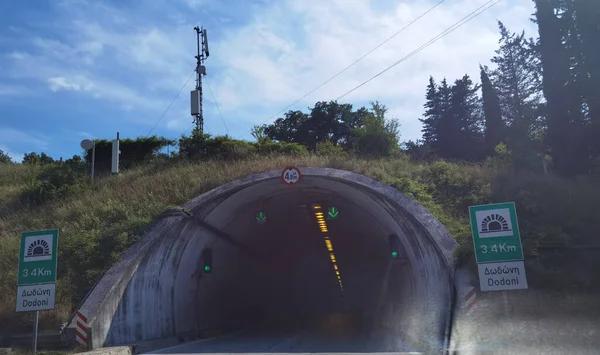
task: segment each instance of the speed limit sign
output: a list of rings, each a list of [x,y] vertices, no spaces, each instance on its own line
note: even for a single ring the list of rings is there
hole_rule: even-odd
[[[300,171],[297,167],[291,166],[284,168],[281,175],[281,178],[283,182],[289,185],[293,185],[297,184],[300,180],[301,179],[301,175]]]

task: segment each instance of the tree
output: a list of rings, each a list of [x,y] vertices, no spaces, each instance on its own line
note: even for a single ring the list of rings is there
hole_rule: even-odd
[[[361,154],[372,156],[387,156],[398,150],[399,129],[400,125],[397,119],[386,119],[387,107],[377,101],[371,103],[371,108],[370,113],[365,119],[362,125],[354,130],[357,138],[356,143],[356,150]]]
[[[450,88],[444,81],[440,88],[441,105],[443,110],[438,128],[438,142],[434,146],[437,153],[443,157],[455,160],[477,160],[482,158],[481,150],[483,138],[481,132],[481,103],[477,93],[479,86],[473,84],[469,76],[466,75],[456,81]]]
[[[597,42],[600,37],[600,7],[597,1],[583,0],[573,0],[576,33],[579,35],[575,38],[580,42],[580,48],[582,60],[581,67],[584,92],[584,96],[591,125],[589,132],[588,139],[591,143],[592,152],[596,156],[600,155],[600,118],[600,47]]]
[[[345,123],[351,120],[352,116],[352,105],[348,104],[340,104],[333,102],[317,102],[310,111],[309,125],[310,127],[311,148],[318,142],[328,141],[337,145],[347,140],[351,127]]]
[[[451,100],[452,96],[452,88],[448,83],[446,78],[444,78],[438,88],[439,111],[438,122],[435,126],[436,134],[436,140],[432,142],[432,147],[435,154],[441,157],[448,157],[451,155],[446,150],[453,145],[452,137],[457,135],[454,133],[456,125],[451,113],[450,110],[452,104]]]
[[[410,140],[402,143],[402,150],[409,155],[412,159],[420,161],[431,161],[435,159],[435,157],[433,153],[430,145],[424,143],[423,140],[419,140],[415,141]]]
[[[481,77],[483,107],[485,120],[485,148],[487,156],[494,154],[497,145],[505,141],[505,127],[502,118],[502,114],[499,99],[496,91],[484,67],[480,65]]]
[[[30,152],[32,153],[28,153],[24,154],[23,163],[24,164],[35,164],[46,165],[54,163],[54,159],[44,153],[38,154],[34,152]]]
[[[330,142],[334,145],[350,149],[355,146],[356,142],[355,130],[362,125],[369,114],[369,110],[363,107],[354,111],[351,104],[340,104],[334,101],[329,102],[317,102],[310,110],[309,115],[300,111],[288,111],[283,118],[278,118],[271,124],[267,126],[263,126],[263,133],[274,141],[299,143],[315,150],[318,143],[326,141]]]
[[[264,129],[264,133],[271,139],[277,141],[300,143],[307,146],[310,142],[308,122],[310,116],[300,111],[288,111],[283,118],[278,118]]]
[[[492,72],[491,76],[497,90],[504,119],[511,132],[513,139],[520,140],[526,140],[531,138],[537,128],[537,111],[541,101],[541,81],[540,62],[532,39],[526,40],[524,32],[518,34],[509,32],[502,22],[498,22],[501,36],[499,41],[500,46],[491,62],[497,65],[497,69]]]
[[[0,149],[0,163],[10,164],[13,163],[13,162],[9,155]]]
[[[436,156],[456,160],[478,160],[484,158],[481,150],[483,146],[481,101],[477,94],[479,86],[474,84],[467,74],[450,86],[445,78],[438,86],[431,76],[427,88],[424,118],[420,120],[423,124],[424,144],[429,146]]]
[[[210,134],[205,134],[199,128],[194,128],[189,138],[182,134],[179,140],[179,154],[184,157],[191,160],[198,160],[207,156],[208,145],[207,142],[210,138]]]
[[[541,77],[541,65],[540,58],[535,41],[531,39],[526,39],[523,31],[519,34],[510,32],[499,20],[498,25],[501,37],[499,41],[500,47],[495,51],[496,55],[490,60],[498,66],[491,74],[492,80],[498,93],[503,118],[506,126],[506,138],[505,143],[512,152],[514,167],[518,169],[529,168],[538,161],[544,152],[542,141],[544,134],[544,122],[540,114],[542,106]]]
[[[120,139],[119,146],[120,153],[119,162],[120,168],[125,169],[131,168],[135,166],[144,164],[155,159],[160,155],[160,151],[167,146],[176,144],[174,140],[156,136],[138,137],[134,139],[128,138]],[[112,140],[99,139],[94,140],[95,148],[95,171],[99,173],[104,172],[110,172],[112,165]],[[87,150],[84,157],[87,164],[91,164],[92,150]]]
[[[54,163],[55,161],[53,158],[47,155],[43,152],[40,155],[40,163],[43,165],[48,165]]]
[[[444,157],[443,150],[452,143],[446,140],[450,139],[448,132],[452,129],[452,120],[450,116],[451,94],[451,89],[445,77],[439,85],[436,84],[434,78],[430,77],[426,92],[426,103],[424,104],[425,112],[423,118],[419,120],[423,123],[422,133],[423,131],[423,140],[422,145],[429,146],[432,153]]]
[[[78,155],[73,155],[73,157],[68,159],[64,162],[66,166],[70,167],[73,171],[78,172],[85,172],[86,168],[86,165],[84,160],[83,160],[82,156]]]
[[[38,154],[34,152],[30,152],[32,153],[25,153],[23,158],[22,161],[23,164],[39,164],[40,160],[40,158]]]
[[[577,77],[573,75],[573,69],[578,67],[577,59],[581,60],[578,55],[573,56],[573,44],[577,36],[569,36],[572,31],[572,9],[569,2],[561,3],[555,0],[535,0],[536,8],[536,20],[540,34],[538,48],[541,58],[543,73],[543,92],[546,99],[547,127],[547,141],[555,168],[560,174],[571,176],[589,171],[589,155],[586,149],[586,130],[580,93]]]
[[[268,138],[265,132],[266,130],[266,125],[261,126],[257,125],[254,125],[251,131],[251,134],[259,143],[263,141]]]
[[[430,76],[426,94],[426,103],[424,104],[425,112],[422,119],[418,119],[423,123],[422,133],[423,133],[422,139],[424,144],[432,144],[438,140],[438,135],[437,126],[443,113],[441,102],[440,93],[433,77]]]

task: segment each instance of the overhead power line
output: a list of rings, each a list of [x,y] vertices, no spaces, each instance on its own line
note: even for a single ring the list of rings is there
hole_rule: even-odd
[[[147,136],[149,136],[156,127],[165,116],[166,114],[177,99],[192,77],[195,72],[195,70],[194,70],[187,79],[177,94],[173,99],[153,126],[148,133]]]
[[[212,97],[218,112],[224,126],[228,135],[229,135],[229,131],[226,123],[224,119],[217,101],[212,89],[208,81],[205,77],[205,80],[206,82]]]
[[[470,13],[462,19],[439,34],[413,51],[380,72],[335,99],[336,101],[341,99],[353,92],[367,83],[385,73],[394,67],[410,58],[421,51],[465,24],[489,9],[503,0],[490,0]]]
[[[419,20],[428,14],[444,2],[447,0],[439,0],[437,3],[406,25],[386,39],[373,48],[350,64],[340,71],[298,99],[270,117],[266,120],[260,124],[263,124],[269,121],[286,110],[293,106],[308,96],[321,88],[345,72],[352,67],[395,37],[404,31]]]

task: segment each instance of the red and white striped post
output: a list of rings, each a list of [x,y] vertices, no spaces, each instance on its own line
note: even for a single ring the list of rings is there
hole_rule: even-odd
[[[477,302],[476,293],[476,288],[474,287],[466,287],[464,288],[465,292],[464,293],[465,295],[463,299],[465,312],[466,315],[471,315],[475,313],[476,309],[474,309],[475,306]]]
[[[87,340],[88,334],[87,330],[88,328],[87,319],[81,312],[77,311],[75,319],[76,325],[76,333],[75,340],[77,345],[81,348],[88,348],[88,338]]]

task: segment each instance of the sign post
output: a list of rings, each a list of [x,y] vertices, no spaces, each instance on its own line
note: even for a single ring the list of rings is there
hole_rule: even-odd
[[[27,232],[22,233],[18,267],[16,312],[35,311],[32,349],[34,354],[37,350],[37,342],[39,311],[55,309],[55,297],[56,291],[55,287],[57,268],[58,234],[58,230],[41,230],[43,231]]]
[[[37,345],[38,331],[39,311],[40,310],[36,310],[35,313],[34,321],[33,338],[32,351],[34,355],[37,351]]]
[[[476,261],[478,265],[480,287],[481,291],[496,291],[522,289],[528,288],[524,265],[524,258],[515,206],[513,202],[474,206],[470,206],[469,210]]]

